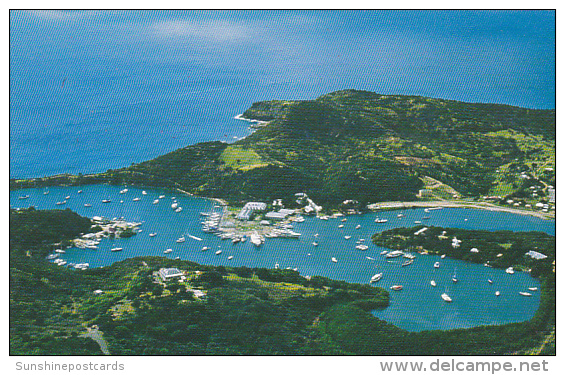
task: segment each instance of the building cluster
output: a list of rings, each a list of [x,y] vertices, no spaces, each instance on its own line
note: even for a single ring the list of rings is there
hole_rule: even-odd
[[[242,220],[250,220],[251,215],[256,211],[261,211],[265,210],[267,206],[266,203],[260,202],[249,202],[245,204],[245,205],[236,217],[237,219]]]

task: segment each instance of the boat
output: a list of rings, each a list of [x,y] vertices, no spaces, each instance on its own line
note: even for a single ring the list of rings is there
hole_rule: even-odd
[[[261,236],[256,233],[254,233],[250,235],[250,240],[254,245],[258,247],[259,246],[263,243]]]
[[[43,193],[44,195],[48,195],[49,193],[48,189],[47,191],[44,191]]]
[[[414,224],[422,224],[422,222],[420,221],[414,221]]]
[[[454,273],[452,277],[452,281],[455,283],[458,282],[457,276],[456,274],[456,270],[455,268]]]
[[[452,302],[452,298],[446,293],[443,293],[441,296],[442,299],[446,302]]]
[[[63,266],[67,264],[67,262],[63,260],[57,264],[59,265],[57,266]]]
[[[185,242],[185,237],[183,236],[176,240],[177,243],[181,243]]]
[[[434,268],[439,268],[440,266],[440,262],[435,262],[434,264]]]
[[[366,245],[365,245],[362,244],[358,245],[355,247],[356,249],[364,251],[368,249],[368,246]]]
[[[395,250],[395,251],[388,252],[386,255],[386,258],[393,258],[401,256],[405,253],[404,252],[399,250]]]
[[[366,255],[366,259],[371,260],[376,260],[374,258],[367,256]]]
[[[403,286],[401,285],[394,285],[389,288],[396,291],[399,291],[403,289]]]
[[[210,249],[210,247],[205,246],[200,250],[202,251],[206,251]]]
[[[446,254],[443,254],[443,256],[442,254],[440,258],[443,259],[446,257]]]
[[[113,252],[121,251],[124,249],[120,247],[113,247],[115,248],[111,248],[112,253]]]
[[[55,253],[64,254],[65,252],[66,251],[61,249],[57,249],[56,248]]]
[[[222,253],[222,250],[217,250],[215,253],[215,255],[218,255]]]
[[[436,287],[437,285],[437,283],[433,280],[431,280],[430,283],[433,287]]]
[[[138,197],[137,197],[132,200],[135,202],[139,201],[142,199]]]
[[[312,244],[314,246],[318,246],[318,243],[314,241]]]
[[[246,241],[247,239],[248,238],[244,235],[241,239],[241,241],[242,243]]]
[[[380,255],[384,255],[388,253],[388,251],[386,250],[384,250],[380,252]]]
[[[84,207],[92,207],[92,205],[88,203],[84,204]]]
[[[158,234],[155,232],[151,233],[149,233],[150,238],[151,237],[154,237]]]
[[[361,227],[361,225],[359,224],[354,228],[356,229],[360,229]]]
[[[274,267],[275,269],[279,269],[280,268],[279,263],[276,263]]]
[[[498,291],[496,291],[495,294],[495,296],[500,296],[500,292]]]
[[[384,273],[378,273],[374,275],[373,275],[370,280],[370,283],[377,282],[382,278],[383,274]]]
[[[315,236],[313,237],[317,237],[320,235],[317,233],[313,235]]]
[[[348,219],[344,218],[340,221],[342,222],[346,222],[347,220]]]
[[[532,294],[528,292],[519,292],[520,295],[529,297],[533,295]]]
[[[303,222],[305,221],[304,217],[300,216],[298,216],[293,220],[296,222]]]
[[[159,199],[161,199],[165,198],[165,195],[161,195],[160,194]]]
[[[348,240],[352,237],[348,235],[347,235],[343,237],[347,240]]]
[[[71,196],[66,196],[65,199],[67,200],[71,198]]]
[[[171,207],[172,209],[176,209],[178,206],[178,202],[177,204],[176,202],[172,204]]]
[[[429,208],[425,208],[424,211],[424,212],[429,213]]]
[[[142,195],[147,195],[147,193],[144,189],[142,192]]]
[[[166,254],[170,253],[174,250],[170,249],[167,249],[163,252]]]
[[[106,199],[102,200],[102,203],[109,203],[112,201],[109,199]]]
[[[406,216],[405,215],[401,213],[397,215],[397,218],[401,218]]]
[[[410,253],[407,253],[403,255],[404,258],[411,259],[415,259],[416,257],[416,256]]]
[[[56,201],[56,205],[63,205],[67,203],[66,199],[65,201],[57,202]]]
[[[489,284],[493,284],[493,281],[490,279],[488,279],[488,282]]]
[[[27,199],[31,196],[27,195],[24,195],[26,196],[19,196],[18,199],[22,200]]]
[[[128,190],[127,188],[122,190],[118,193],[123,194],[124,194],[129,191]]]
[[[76,193],[80,194],[83,193],[83,190],[80,190]]]
[[[123,204],[125,202],[122,200],[121,199],[119,203]]]
[[[182,207],[179,207],[175,209],[175,213],[176,212],[178,213],[182,211]]]
[[[337,227],[339,228],[343,228],[344,226],[345,225],[341,224]]]
[[[532,291],[536,291],[539,289],[536,287],[529,287],[528,290]]]
[[[192,235],[188,235],[189,238],[190,236],[190,238],[198,241],[202,241],[202,238],[197,237]]]
[[[513,267],[508,267],[505,272],[508,274],[514,274],[515,271],[514,271]]]
[[[408,260],[403,263],[402,263],[401,267],[404,267],[410,265],[414,263],[414,260],[410,259],[411,260]]]
[[[386,219],[382,219],[376,218],[375,221],[375,223],[385,223],[389,221]]]
[[[49,254],[46,258],[47,260],[51,260],[55,259],[59,257],[59,254]]]
[[[332,257],[331,260],[332,262],[337,263],[337,259],[334,257]]]
[[[152,203],[154,204],[158,204],[159,203],[159,199],[155,199]]]
[[[231,260],[235,257],[234,256],[230,256],[226,259]]]

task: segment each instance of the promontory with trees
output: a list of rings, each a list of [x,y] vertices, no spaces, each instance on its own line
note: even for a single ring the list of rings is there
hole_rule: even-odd
[[[148,161],[94,175],[64,175],[26,180],[11,179],[10,189],[34,186],[102,183],[123,184],[177,188],[199,196],[221,198],[236,206],[250,200],[268,201],[279,198],[291,202],[293,193],[304,192],[321,206],[336,208],[345,199],[361,202],[359,206],[382,201],[411,201],[419,199],[453,200],[461,197],[494,202],[515,207],[535,209],[537,203],[550,204],[550,191],[555,185],[555,111],[527,109],[505,105],[467,103],[416,96],[382,95],[366,91],[345,90],[334,92],[309,101],[272,101],[255,103],[242,114],[244,118],[269,121],[248,137],[231,144],[223,142],[206,142],[189,146]]]

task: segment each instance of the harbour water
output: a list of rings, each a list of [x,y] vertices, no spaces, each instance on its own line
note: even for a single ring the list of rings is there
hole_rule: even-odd
[[[373,312],[376,316],[407,330],[414,331],[437,329],[466,328],[480,325],[518,322],[530,319],[539,306],[540,291],[532,292],[533,297],[523,297],[517,293],[531,287],[540,287],[539,282],[528,274],[520,272],[511,275],[499,270],[448,258],[441,259],[437,256],[417,254],[414,264],[408,267],[400,267],[402,257],[389,262],[379,253],[385,249],[372,245],[369,238],[376,232],[400,226],[415,226],[414,221],[423,221],[424,225],[490,230],[542,231],[555,236],[555,222],[529,216],[482,210],[447,208],[426,213],[421,209],[404,210],[404,218],[397,218],[398,211],[380,212],[378,217],[389,221],[379,224],[375,223],[376,213],[348,216],[346,223],[336,219],[324,220],[308,217],[301,223],[293,223],[294,230],[302,234],[299,239],[268,239],[259,249],[248,242],[235,244],[201,231],[199,213],[211,210],[216,202],[165,190],[145,189],[147,194],[143,196],[142,189],[130,187],[126,194],[119,193],[123,186],[93,185],[80,187],[58,187],[18,190],[10,193],[10,205],[14,208],[35,207],[39,209],[54,209],[69,208],[84,216],[123,217],[128,221],[141,222],[141,233],[127,239],[103,239],[96,250],[86,249],[68,249],[62,257],[70,263],[90,263],[91,268],[105,266],[124,259],[137,256],[163,256],[193,261],[201,264],[273,268],[278,263],[281,268],[297,268],[301,275],[318,275],[351,282],[367,283],[374,274],[383,272],[383,278],[376,285],[387,289],[393,285],[404,285],[403,291],[391,291],[391,303],[388,308]],[[362,239],[369,247],[366,252],[355,249],[356,241]],[[170,207],[173,195],[183,210],[177,213]],[[453,303],[445,303],[439,296],[446,291],[453,298]],[[451,277],[456,267],[459,281],[453,284]],[[183,243],[176,243],[176,239],[184,235],[187,240]],[[110,252],[112,247],[123,247],[121,252]],[[442,264],[438,270],[432,266],[437,260]],[[166,196],[156,204],[152,204],[161,194]],[[66,196],[70,196],[65,205],[58,205]],[[438,285],[434,288],[429,284],[434,279]],[[192,235],[203,240],[199,241],[187,236]],[[168,248],[174,250],[168,254],[163,253]],[[502,293],[498,298],[494,294],[496,290]],[[332,256],[337,259],[337,264],[331,261]],[[218,250],[223,250],[219,256],[214,253]],[[208,251],[201,251],[204,246],[209,247]],[[28,194],[28,199],[17,199]],[[101,203],[108,198],[112,203]],[[153,238],[148,233],[158,233]],[[319,246],[311,245],[315,240]]]

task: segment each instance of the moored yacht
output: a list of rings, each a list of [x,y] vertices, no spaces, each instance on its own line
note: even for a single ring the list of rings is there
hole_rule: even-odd
[[[170,249],[167,249],[163,252],[166,254],[172,253],[173,250],[169,248]]]
[[[378,273],[374,275],[373,275],[370,280],[370,283],[377,282],[382,278],[383,274],[384,273]]]
[[[433,266],[435,267],[433,268],[439,268],[440,266],[440,262],[435,262]]]
[[[433,280],[430,281],[431,286],[436,287],[437,285],[437,283]]]
[[[389,221],[386,219],[382,219],[376,218],[375,221],[375,223],[385,223]]]
[[[182,243],[186,241],[184,240],[186,240],[184,236],[181,237],[176,240],[177,243]]]
[[[401,256],[405,253],[404,252],[399,250],[396,250],[386,253],[386,258],[393,258]]]
[[[159,203],[159,199],[155,199],[152,203],[154,204],[158,204]]]
[[[519,292],[520,295],[529,297],[533,295],[532,294],[528,292]]]
[[[396,291],[399,291],[403,289],[403,286],[401,285],[394,285],[389,288]]]
[[[150,238],[151,237],[154,237],[158,234],[155,232],[151,233],[149,233]]]
[[[356,249],[364,251],[368,249],[368,246],[366,245],[360,244],[355,247]]]
[[[452,302],[452,298],[446,293],[443,293],[441,296],[442,299],[446,302]]]
[[[401,267],[404,267],[410,265],[414,263],[414,261],[415,260],[412,259],[408,260],[403,263],[402,263]]]
[[[112,253],[113,252],[121,251],[124,249],[120,247],[113,247],[115,248],[111,248]]]
[[[513,267],[508,267],[505,272],[508,274],[514,274],[515,271],[514,271]]]
[[[337,263],[338,262],[336,258],[334,257],[332,257],[331,260],[332,262]]]

